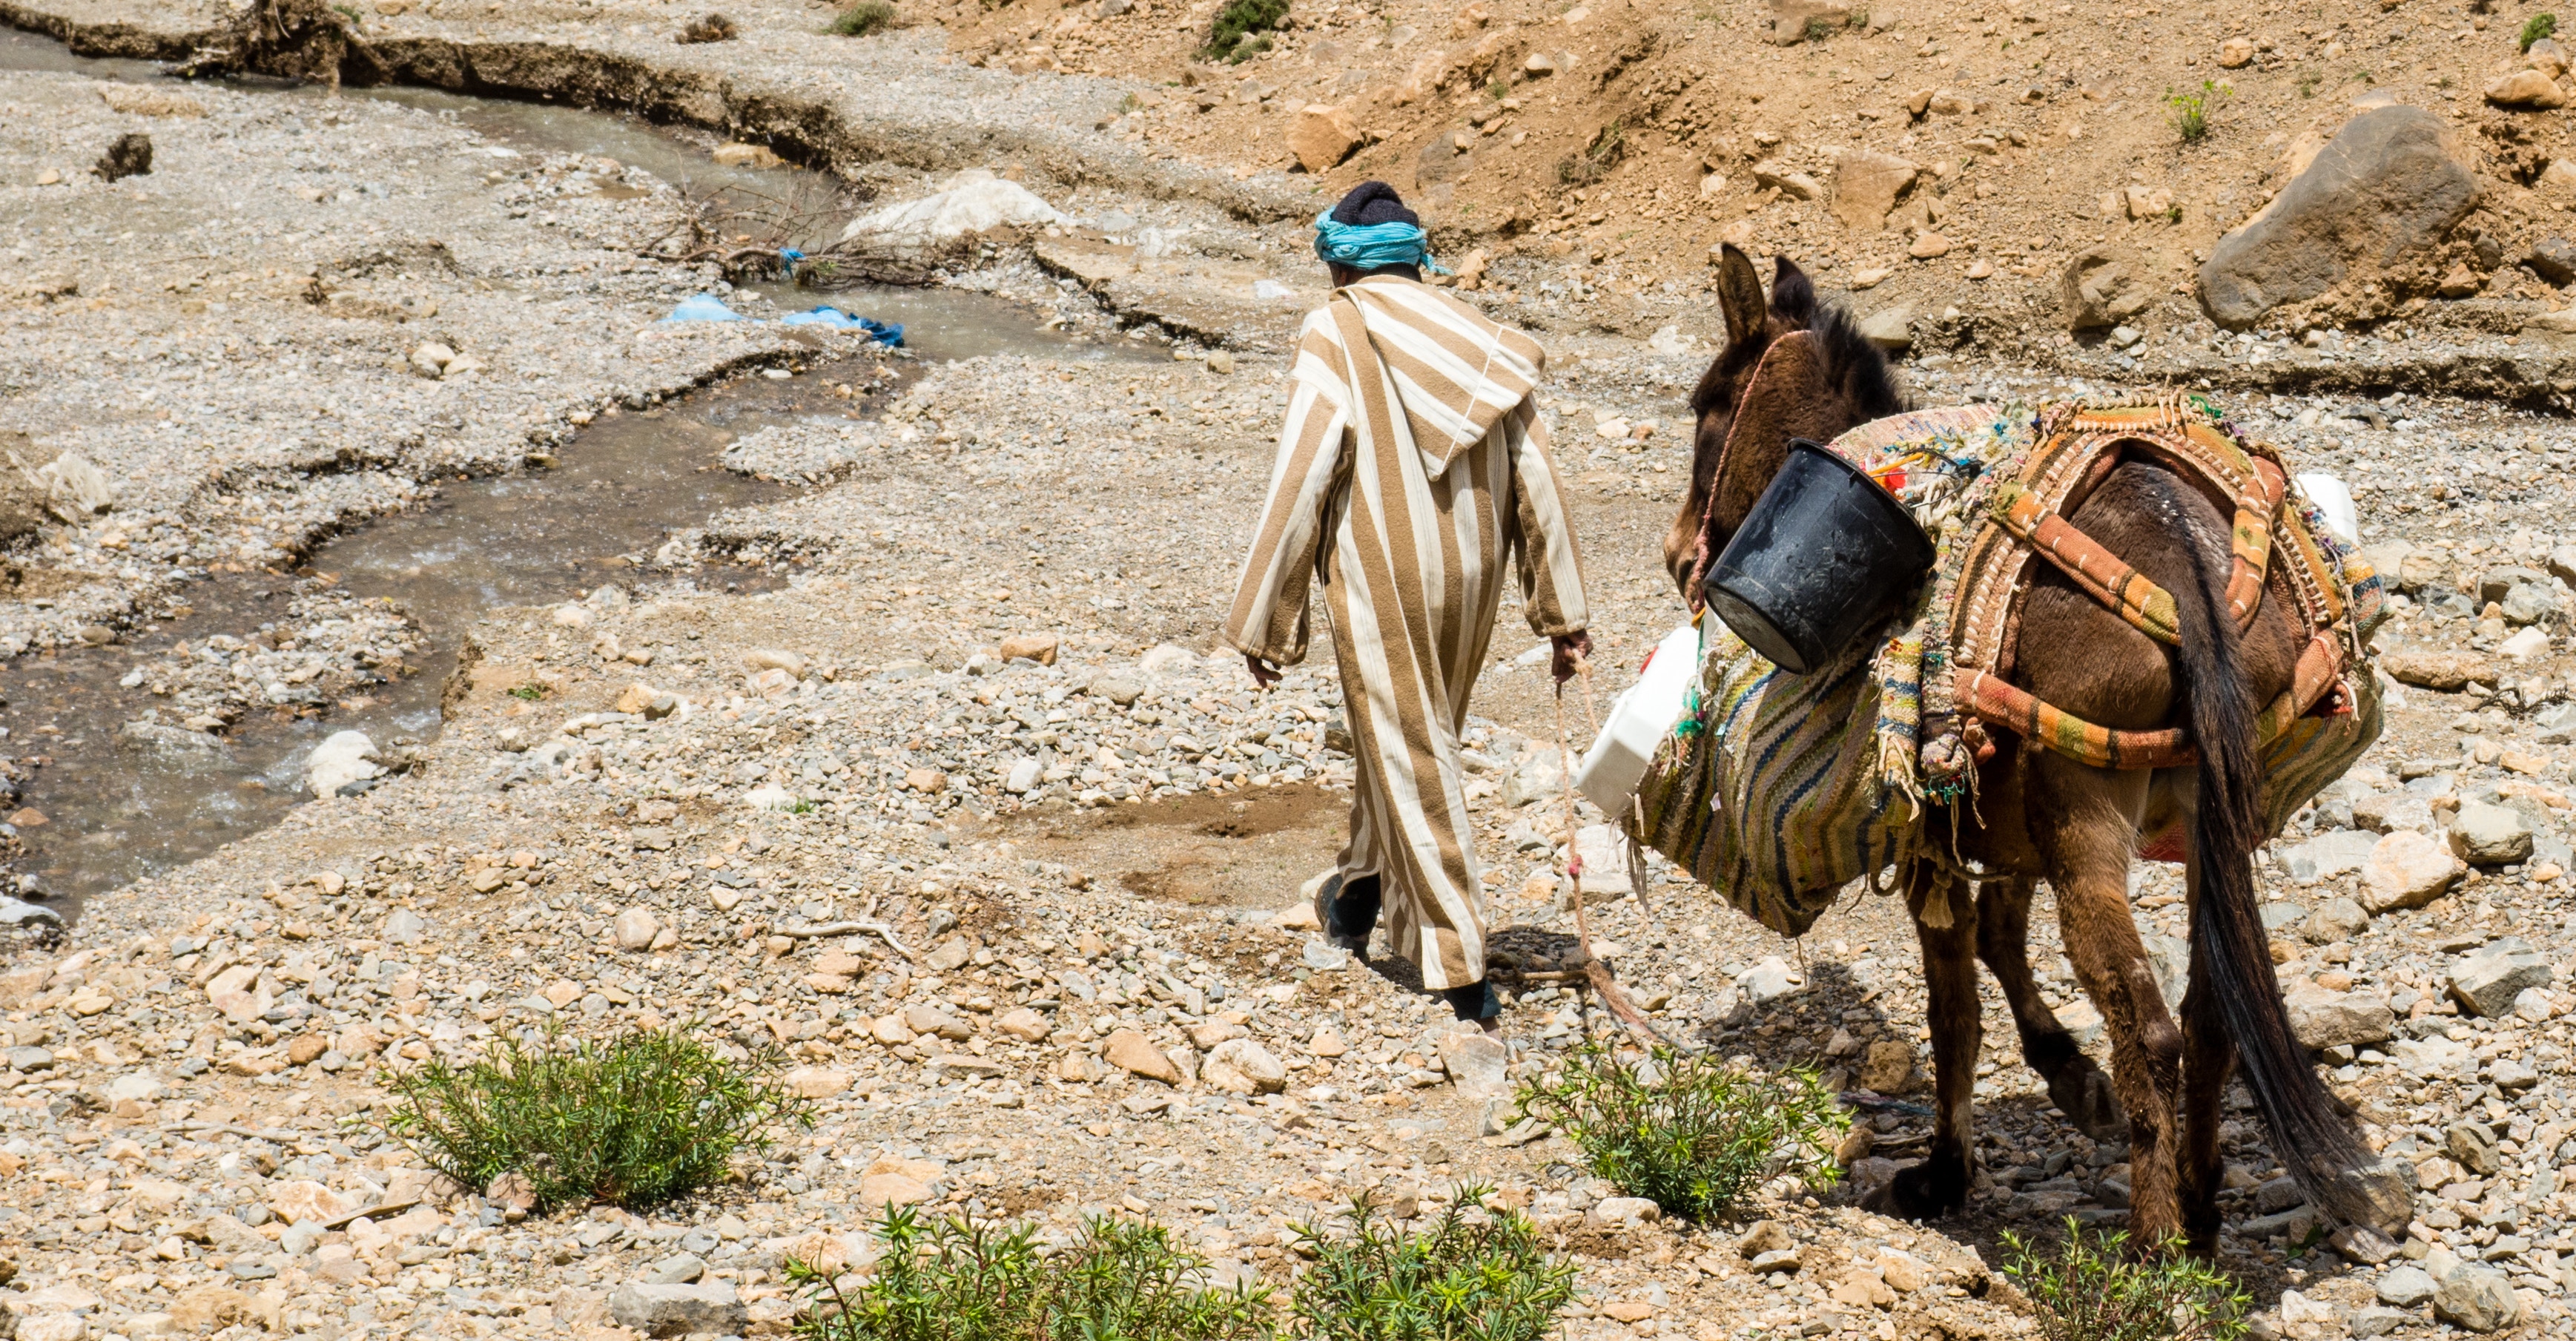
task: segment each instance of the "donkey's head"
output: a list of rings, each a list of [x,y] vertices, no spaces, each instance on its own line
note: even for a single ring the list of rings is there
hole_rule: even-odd
[[[1664,542],[1666,565],[1685,597],[1705,526],[1708,553],[1720,551],[1784,461],[1790,438],[1827,441],[1853,426],[1908,409],[1884,357],[1839,307],[1819,303],[1811,279],[1785,257],[1776,258],[1775,281],[1767,298],[1751,259],[1730,244],[1723,249],[1717,286],[1728,339],[1690,397],[1696,423],[1691,488]]]

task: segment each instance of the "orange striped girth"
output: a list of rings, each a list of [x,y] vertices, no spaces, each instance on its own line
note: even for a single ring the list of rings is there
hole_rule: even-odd
[[[2196,763],[2197,753],[2181,729],[2114,730],[2074,717],[2010,683],[1995,669],[2008,658],[2008,627],[2034,560],[2047,562],[2134,628],[2163,644],[2179,645],[2178,618],[2173,596],[2072,524],[2054,507],[2100,476],[2123,449],[2142,448],[2234,499],[2228,606],[2240,626],[2249,625],[2260,607],[2276,538],[2297,558],[2288,576],[2309,639],[2296,662],[2291,686],[2259,712],[2256,723],[2260,741],[2271,742],[2335,688],[2349,661],[2349,648],[2335,627],[2343,612],[2338,578],[2295,510],[2285,513],[2286,473],[2275,459],[2247,453],[2169,404],[2071,415],[2058,420],[2020,478],[1997,490],[1988,520],[1969,541],[1968,572],[1952,644],[1961,653],[1953,681],[1958,712],[2096,767],[2127,769],[2180,767]]]

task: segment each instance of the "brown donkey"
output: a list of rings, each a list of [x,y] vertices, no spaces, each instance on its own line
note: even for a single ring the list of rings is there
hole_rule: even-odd
[[[1925,840],[1980,868],[1979,896],[1935,929],[1919,916],[1940,875],[1928,861],[1900,873],[1924,956],[1937,1089],[1936,1132],[1926,1161],[1902,1172],[1872,1205],[1907,1218],[1935,1217],[1963,1204],[1972,1180],[1974,1071],[1982,1035],[1974,963],[1981,958],[2002,984],[2029,1064],[2045,1078],[2053,1101],[2089,1132],[2108,1137],[2126,1123],[2131,1144],[2133,1228],[2141,1245],[2181,1235],[2201,1254],[2216,1248],[2221,1162],[2217,1135],[2226,1080],[2241,1062],[2278,1154],[2317,1207],[2341,1219],[2385,1229],[2406,1222],[2411,1197],[2399,1176],[2379,1165],[2290,1033],[2257,911],[2252,854],[2263,839],[2253,711],[2288,686],[2301,641],[2287,584],[2275,565],[2256,621],[2243,631],[2224,613],[2232,519],[2161,463],[2137,456],[2118,464],[2069,519],[2175,596],[2184,636],[2173,650],[2150,639],[2045,566],[2023,600],[2014,683],[2067,712],[2115,730],[2185,726],[2201,757],[2197,766],[2148,772],[2095,769],[2007,735],[1980,769],[1975,814],[1935,808]],[[1791,437],[1827,441],[1848,428],[1907,408],[1882,357],[1785,257],[1767,300],[1751,260],[1728,246],[1717,285],[1729,339],[1691,396],[1697,420],[1691,491],[1664,544],[1668,569],[1685,585],[1699,555],[1721,550],[1782,463]],[[2128,905],[2127,870],[2141,838],[2180,816],[2187,818],[2192,974],[2178,1027],[2159,991]],[[2025,943],[2031,894],[2040,878],[2057,894],[2063,943],[2112,1040],[2109,1084],[2050,1012],[2032,980]]]

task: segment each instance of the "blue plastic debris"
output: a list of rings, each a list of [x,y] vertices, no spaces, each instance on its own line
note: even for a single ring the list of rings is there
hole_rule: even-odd
[[[840,330],[861,331],[888,347],[901,347],[904,343],[904,325],[883,323],[870,318],[856,316],[824,304],[809,311],[790,314],[780,320],[784,325],[821,325]]]
[[[680,303],[663,319],[664,323],[703,321],[730,322],[745,319],[731,310],[716,294],[702,293]]]

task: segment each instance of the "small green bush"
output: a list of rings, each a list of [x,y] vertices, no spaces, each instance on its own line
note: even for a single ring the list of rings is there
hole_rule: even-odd
[[[607,1202],[632,1208],[662,1203],[723,1179],[736,1150],[766,1147],[768,1129],[782,1121],[811,1126],[805,1103],[766,1079],[784,1060],[774,1052],[746,1062],[729,1062],[675,1028],[632,1033],[605,1043],[568,1044],[554,1031],[534,1045],[507,1038],[485,1057],[459,1069],[440,1059],[384,1080],[400,1101],[382,1128],[437,1170],[478,1191],[505,1173],[527,1177],[540,1210],[571,1202]]]
[[[2182,1254],[2178,1239],[2144,1261],[2132,1261],[2125,1249],[2127,1234],[2113,1230],[2088,1237],[2072,1217],[2066,1219],[2064,1243],[2045,1253],[2007,1230],[2001,1240],[2007,1254],[2001,1268],[2033,1301],[2044,1341],[2235,1341],[2249,1333],[2244,1319],[2251,1300],[2227,1276]]]
[[[2169,87],[2165,97],[2175,127],[2182,141],[2187,144],[2196,144],[2206,138],[2210,128],[2209,117],[2231,92],[2212,81],[2205,80],[2199,91],[2176,91]]]
[[[1584,1152],[1590,1170],[1628,1194],[1652,1199],[1667,1213],[1703,1221],[1724,1214],[1761,1182],[1785,1172],[1822,1184],[1840,1173],[1831,1155],[1847,1124],[1814,1074],[1802,1070],[1771,1076],[1732,1066],[1710,1056],[1657,1049],[1647,1061],[1632,1066],[1597,1041],[1577,1051],[1558,1075],[1522,1086],[1518,1101],[1522,1112],[1554,1124]]]
[[[2526,52],[2538,41],[2554,36],[2557,21],[2553,12],[2544,12],[2535,15],[2526,21],[2519,34],[2519,50]]]
[[[1208,40],[1200,53],[1203,58],[1238,63],[1270,47],[1269,39],[1255,35],[1276,29],[1289,13],[1290,0],[1228,0],[1213,22]]]
[[[1108,1219],[1088,1220],[1078,1242],[1049,1254],[1026,1223],[1006,1232],[953,1219],[924,1223],[911,1208],[890,1208],[876,1229],[884,1250],[875,1272],[852,1292],[800,1261],[786,1263],[791,1281],[819,1292],[795,1328],[808,1341],[1261,1341],[1270,1336],[1271,1295],[1267,1287],[1214,1290],[1192,1283],[1207,1262],[1173,1246],[1160,1225]]]
[[[1489,1188],[1462,1186],[1427,1231],[1409,1233],[1382,1216],[1365,1193],[1354,1199],[1337,1228],[1292,1225],[1301,1251],[1315,1259],[1294,1285],[1289,1333],[1306,1341],[1536,1341],[1557,1331],[1556,1311],[1573,1296],[1577,1265],[1547,1256],[1530,1221],[1515,1212],[1485,1208]]]
[[[837,14],[825,31],[835,35],[858,37],[869,35],[891,26],[896,18],[896,8],[887,0],[858,0]]]

